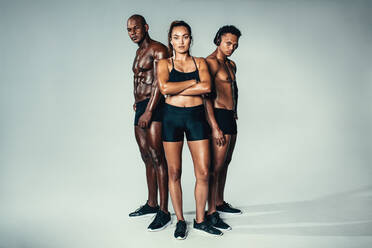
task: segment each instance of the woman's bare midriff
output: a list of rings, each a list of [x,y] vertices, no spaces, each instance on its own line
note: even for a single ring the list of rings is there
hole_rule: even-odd
[[[188,96],[176,95],[174,96],[168,96],[165,101],[168,104],[179,107],[192,107],[197,106],[203,104],[203,101],[201,96]]]

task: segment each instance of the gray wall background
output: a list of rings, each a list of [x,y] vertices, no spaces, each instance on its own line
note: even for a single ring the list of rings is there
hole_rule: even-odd
[[[337,212],[337,220],[346,214],[354,221],[372,219],[367,210],[371,207],[372,178],[371,155],[372,1],[189,1],[80,1],[1,1],[0,8],[1,41],[0,80],[1,121],[0,140],[0,247],[81,247],[96,244],[125,247],[138,241],[119,240],[122,234],[138,228],[135,223],[127,224],[126,214],[146,201],[146,190],[144,168],[135,142],[133,128],[132,63],[137,47],[129,39],[126,30],[126,19],[135,12],[144,15],[149,23],[151,37],[165,43],[170,22],[176,19],[186,20],[193,29],[194,42],[191,54],[205,57],[215,49],[212,40],[218,28],[226,24],[235,24],[242,32],[239,47],[231,58],[238,64],[237,76],[240,93],[238,142],[228,176],[226,200],[249,211],[258,206],[303,202],[314,203],[314,199],[338,197],[337,204],[329,202],[303,209],[299,215],[293,214],[282,218],[297,219],[317,209],[326,209],[324,216]],[[189,151],[185,145],[183,181],[185,211],[194,211],[193,187],[194,177]],[[92,233],[107,233],[104,239],[90,233],[93,220],[101,220]],[[363,230],[372,235],[370,222]]]

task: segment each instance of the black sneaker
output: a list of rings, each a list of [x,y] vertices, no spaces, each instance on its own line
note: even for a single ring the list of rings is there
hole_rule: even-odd
[[[148,227],[148,231],[159,231],[165,229],[171,222],[171,218],[170,213],[166,213],[161,210],[159,210],[156,215],[154,219],[150,225]]]
[[[176,225],[176,229],[174,233],[174,237],[179,240],[184,240],[186,238],[187,234],[187,225],[185,221],[181,220],[179,221],[178,221]]]
[[[146,204],[140,207],[136,210],[128,215],[130,216],[128,217],[135,217],[144,216],[157,213],[158,209],[159,211],[159,206],[153,207],[149,206],[147,202],[146,203]]]
[[[203,231],[204,232],[212,235],[219,236],[223,235],[222,231],[219,230],[212,226],[208,221],[204,220],[203,222],[199,223],[198,224],[194,218],[194,223],[193,228],[199,231]]]
[[[242,213],[242,211],[240,209],[234,208],[229,204],[224,201],[222,205],[216,206],[216,208],[219,213],[226,214],[231,214],[238,215]]]
[[[212,226],[221,230],[231,230],[231,227],[221,219],[218,212],[215,212],[209,215],[206,215],[207,222],[208,220]]]

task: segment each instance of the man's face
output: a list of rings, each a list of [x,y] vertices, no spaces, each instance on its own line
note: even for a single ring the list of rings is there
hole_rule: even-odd
[[[238,37],[235,35],[230,33],[226,33],[221,36],[221,41],[219,46],[218,47],[221,52],[226,56],[228,57],[232,55],[235,50],[237,49],[238,45]]]
[[[133,42],[138,43],[142,41],[145,36],[146,32],[147,32],[148,28],[147,24],[143,25],[141,21],[135,18],[132,18],[127,21],[127,28],[128,34],[130,38]]]

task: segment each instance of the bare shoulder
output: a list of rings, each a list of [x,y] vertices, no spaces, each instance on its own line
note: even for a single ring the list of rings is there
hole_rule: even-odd
[[[232,60],[229,59],[229,60],[231,64],[234,68],[236,71],[236,63]]]
[[[212,54],[207,57],[206,58],[206,62],[210,65],[216,65],[218,64],[217,57],[214,55]]]
[[[157,62],[159,66],[164,66],[168,65],[169,62],[167,61],[170,59],[167,58],[163,58],[165,59],[159,59]]]
[[[164,58],[157,60],[157,66],[161,68],[167,68],[169,71],[170,66],[171,68],[171,63],[170,58]]]
[[[207,64],[211,74],[214,76],[215,76],[220,66],[216,56],[214,54],[210,54],[212,55],[209,55],[206,59]]]
[[[153,41],[151,44],[152,49],[155,51],[167,51],[167,47],[163,44],[162,43],[157,41]]]
[[[151,44],[151,49],[155,58],[157,59],[161,59],[169,57],[168,56],[168,51],[167,47],[163,44],[157,41],[153,41]]]
[[[208,59],[213,60],[217,60],[217,58],[214,53],[211,54],[205,58],[208,60]]]
[[[194,57],[194,58],[196,62],[199,67],[202,65],[206,65],[206,61],[205,58],[201,57]]]

